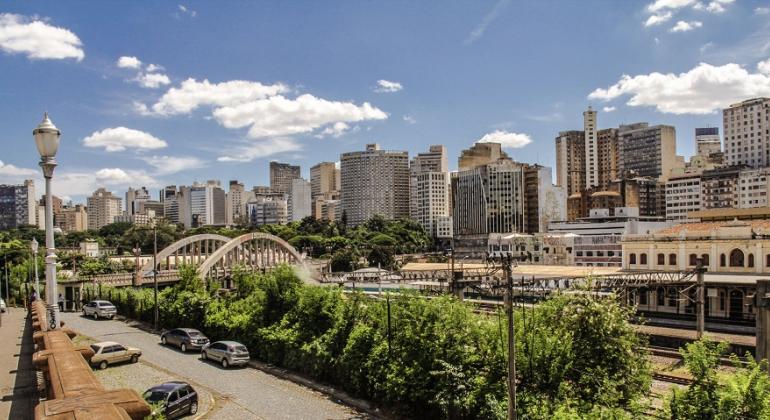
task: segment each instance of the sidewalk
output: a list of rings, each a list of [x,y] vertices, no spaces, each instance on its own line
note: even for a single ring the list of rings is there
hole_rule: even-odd
[[[38,399],[36,373],[32,365],[32,355],[34,351],[31,322],[27,318],[27,312],[25,308],[9,308],[7,312],[2,314],[2,325],[0,329],[0,393],[2,397],[0,404],[0,418],[17,419],[25,420],[33,418],[33,411]]]

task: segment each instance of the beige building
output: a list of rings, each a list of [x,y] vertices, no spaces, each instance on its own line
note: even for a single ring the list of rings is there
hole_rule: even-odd
[[[503,151],[500,143],[483,143],[479,142],[474,144],[471,148],[463,150],[458,159],[458,171],[463,171],[472,169],[478,166],[484,165],[495,162],[501,159],[510,159],[508,155]]]
[[[272,160],[269,165],[270,187],[272,191],[287,194],[291,188],[291,181],[294,179],[301,178],[300,166],[286,163],[280,163]]]
[[[657,178],[664,182],[667,180],[673,168],[683,165],[683,158],[676,155],[676,132],[674,126],[662,125],[650,126],[646,123],[636,123],[627,125],[621,125],[618,131],[618,155],[619,159],[618,170],[623,176],[631,171],[637,176]]]
[[[584,191],[586,189],[585,152],[585,145],[583,131],[561,131],[555,141],[556,147],[556,176],[557,180],[556,184],[566,189],[567,196]]]
[[[352,226],[358,226],[377,214],[387,219],[405,218],[409,216],[409,167],[408,152],[381,150],[378,144],[368,144],[365,151],[342,153],[341,158],[341,208],[347,218],[347,223]]]
[[[443,145],[431,145],[428,152],[420,153],[411,160],[410,167],[410,217],[417,222],[433,237],[438,237],[438,219],[449,217],[450,213],[450,182],[446,150]]]
[[[65,232],[71,232],[82,231],[88,229],[88,214],[84,205],[75,205],[73,206],[67,206],[63,207],[58,217],[59,227]]]
[[[727,165],[745,165],[756,168],[770,165],[770,98],[755,98],[731,105],[723,110],[724,142],[725,161]]]
[[[106,225],[113,223],[116,217],[122,214],[122,202],[121,198],[115,196],[104,188],[98,188],[91,196],[87,198],[88,216],[88,228],[91,230],[97,230]]]
[[[312,206],[312,215],[317,219],[326,219],[329,213],[321,214],[321,208],[324,204],[323,203],[329,200],[337,200],[339,197],[340,183],[341,185],[340,175],[341,171],[336,166],[335,162],[322,162],[310,168],[310,175]],[[333,218],[328,220],[334,220]]]
[[[246,203],[253,198],[253,193],[250,191],[246,191],[244,185],[236,180],[231,180],[229,183],[229,189],[226,194],[225,203],[225,221],[226,225],[241,224],[246,223],[248,219],[246,211]]]

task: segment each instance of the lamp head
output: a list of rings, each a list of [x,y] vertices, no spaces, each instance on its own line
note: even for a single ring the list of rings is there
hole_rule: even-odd
[[[42,122],[33,130],[35,142],[40,155],[44,160],[54,158],[58,149],[61,132],[50,120],[46,111]]]
[[[35,238],[33,238],[31,242],[31,249],[33,253],[37,253],[39,248],[39,245]]]

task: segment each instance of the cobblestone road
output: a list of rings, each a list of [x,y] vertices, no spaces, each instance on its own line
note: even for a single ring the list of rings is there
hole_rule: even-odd
[[[330,400],[324,395],[307,388],[251,368],[239,368],[224,370],[218,365],[201,361],[198,352],[182,353],[174,348],[162,346],[157,335],[146,332],[120,321],[94,320],[81,317],[79,313],[64,313],[63,319],[69,327],[98,340],[112,340],[142,349],[144,360],[172,372],[178,377],[184,378],[202,385],[212,390],[216,401],[216,408],[205,418],[220,419],[343,419],[362,418],[362,416],[350,408]]]

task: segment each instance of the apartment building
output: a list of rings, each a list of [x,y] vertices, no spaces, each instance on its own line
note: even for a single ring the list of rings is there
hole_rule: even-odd
[[[738,207],[737,185],[739,184],[739,176],[743,167],[739,166],[729,166],[711,170],[703,171],[701,178],[701,209],[705,210],[710,209]]]
[[[618,132],[618,155],[619,159],[618,172],[624,176],[631,173],[636,176],[657,178],[664,182],[668,179],[673,168],[683,165],[683,158],[676,156],[676,132],[674,126],[662,125],[651,126],[647,123],[636,123],[627,125],[620,125]]]
[[[770,98],[755,98],[736,103],[723,110],[724,143],[725,163],[730,166],[743,165],[755,168],[770,166]]]
[[[87,198],[88,218],[88,228],[91,230],[97,230],[104,226],[115,222],[115,218],[122,214],[122,199],[114,195],[103,187],[96,190],[91,196]]]
[[[270,187],[272,191],[287,194],[291,188],[291,181],[294,179],[301,178],[301,170],[300,166],[277,162],[275,161],[271,161],[269,167]]]
[[[58,224],[63,232],[78,232],[88,229],[88,213],[86,207],[80,204],[76,205],[63,206],[58,218]]]
[[[420,153],[411,160],[410,167],[410,217],[417,222],[430,234],[435,237],[438,233],[437,218],[448,217],[450,213],[450,182],[446,150],[443,145],[430,145],[428,152]]]
[[[37,205],[35,193],[35,186],[33,180],[26,180],[20,185],[0,185],[0,229],[9,229],[27,225],[36,225],[37,219]]]
[[[735,193],[738,208],[747,208],[768,207],[768,192],[770,192],[770,168],[765,167],[756,169],[748,168],[739,172],[738,180]]]
[[[682,223],[695,221],[688,217],[688,213],[701,210],[701,172],[685,174],[672,176],[666,183],[666,219]]]
[[[291,188],[288,197],[287,206],[288,204],[288,217],[289,221],[300,221],[306,217],[311,216],[312,212],[311,183],[303,179],[300,178],[292,180]]]

